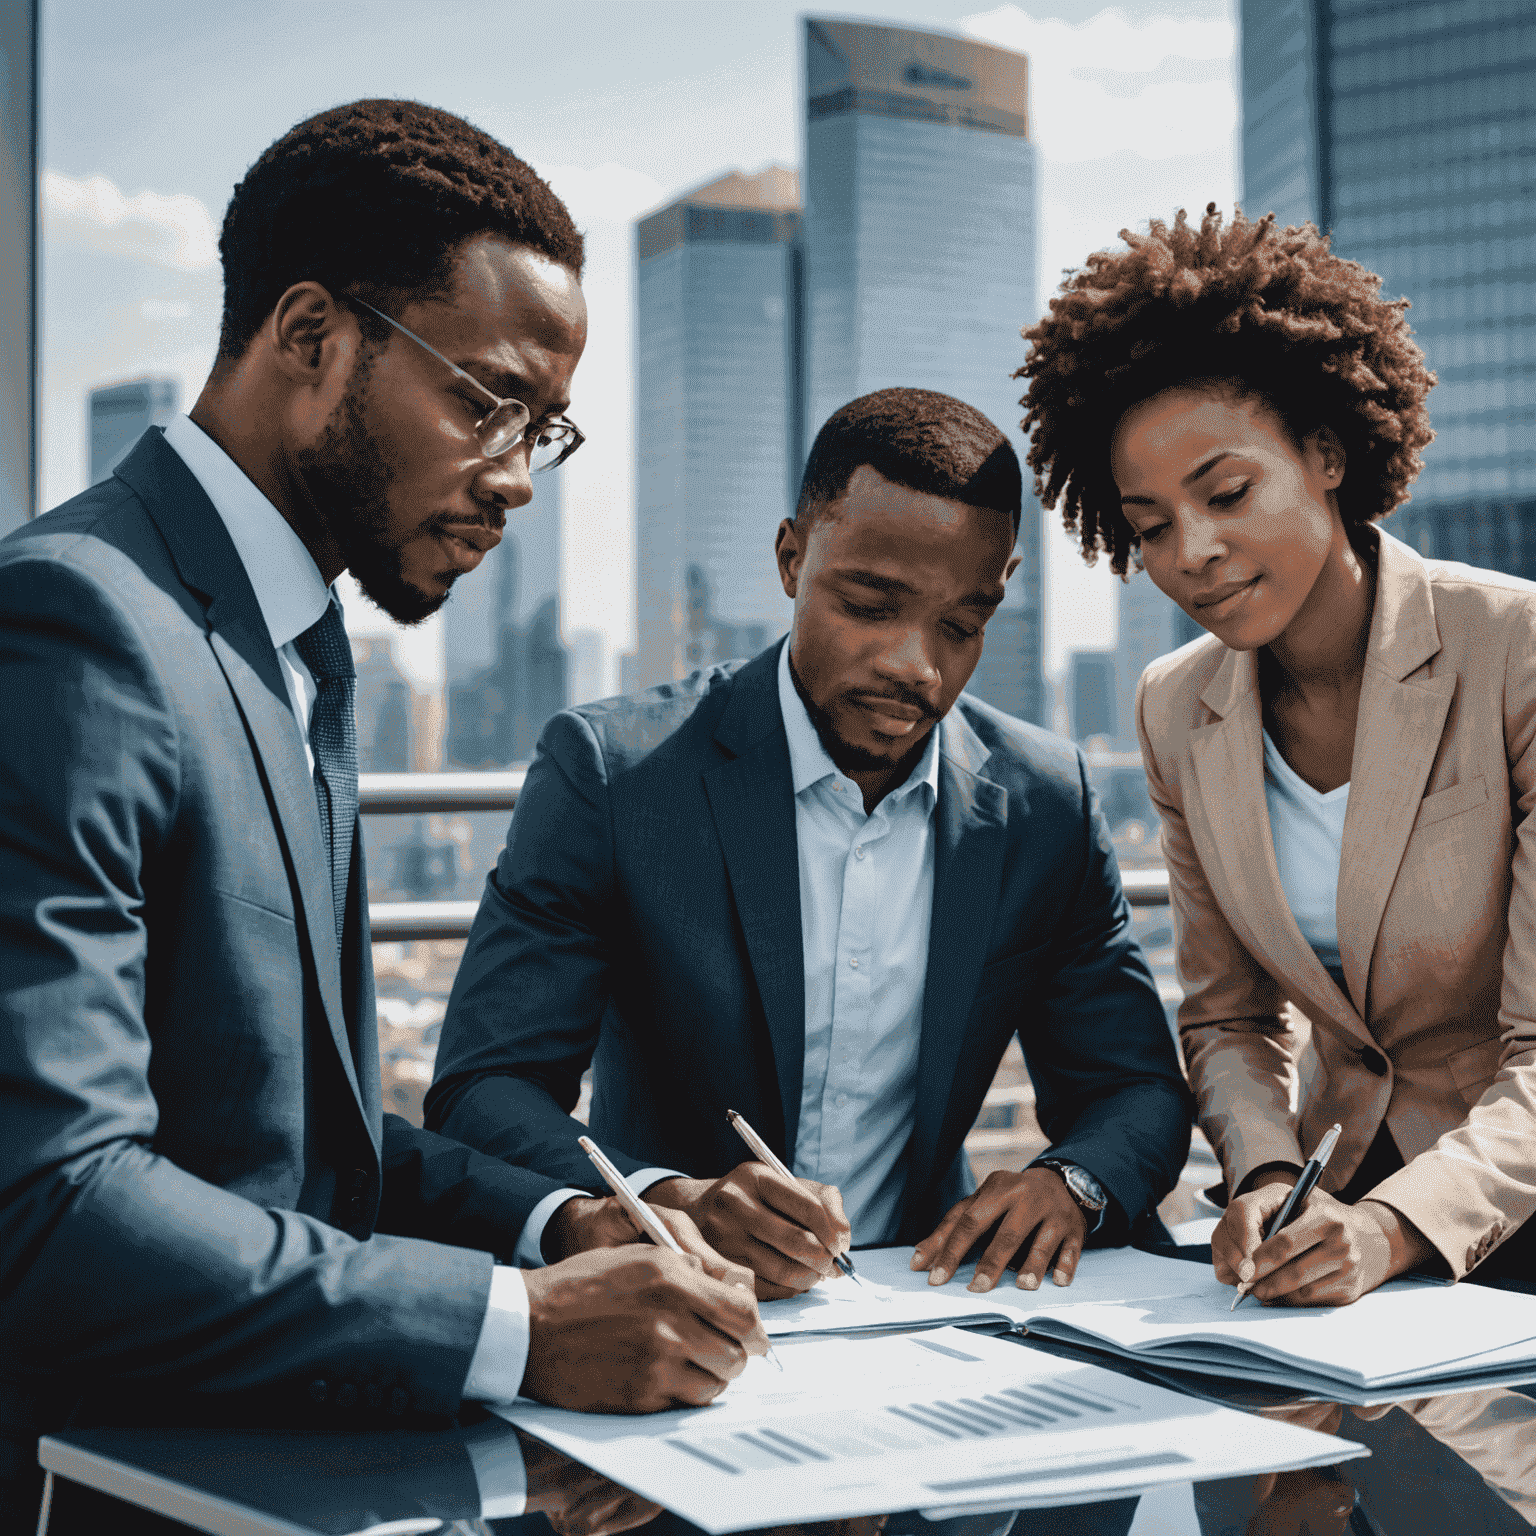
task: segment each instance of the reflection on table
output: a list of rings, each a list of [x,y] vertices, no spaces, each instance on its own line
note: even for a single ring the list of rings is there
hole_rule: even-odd
[[[409,1536],[430,1532],[469,1536],[605,1536],[643,1527],[653,1536],[686,1536],[697,1529],[494,1418],[480,1417],[443,1430],[345,1433],[176,1429],[98,1429],[67,1431],[46,1441],[42,1460],[55,1471],[48,1536],[129,1536],[178,1527],[132,1513],[94,1488],[199,1529],[234,1536]],[[1267,1389],[1096,1357],[1097,1363],[1253,1412],[1331,1433],[1369,1447],[1372,1456],[1332,1468],[1196,1484],[1193,1497],[1201,1536],[1437,1536],[1529,1531],[1536,1523],[1536,1399],[1529,1390],[1488,1389],[1361,1408],[1285,1397]],[[796,1529],[828,1536],[1126,1536],[1138,1503],[1132,1498],[1089,1506],[1061,1507],[931,1524],[910,1511]],[[1047,1351],[1078,1358],[1085,1354],[1053,1343]]]

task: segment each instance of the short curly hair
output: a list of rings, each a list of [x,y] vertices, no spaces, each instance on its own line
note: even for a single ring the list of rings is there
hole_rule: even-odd
[[[583,240],[563,203],[534,171],[502,144],[452,113],[412,101],[367,99],[334,108],[300,123],[265,151],[234,190],[219,237],[225,287],[219,358],[226,362],[242,354],[287,287],[312,279],[339,296],[351,290],[377,300],[445,292],[458,246],[472,236],[490,232],[536,250],[580,276],[584,258]],[[388,331],[381,320],[364,327],[375,342]]]
[[[1317,427],[1328,425],[1344,444],[1348,469],[1338,500],[1347,526],[1382,518],[1403,502],[1422,465],[1420,451],[1432,438],[1424,399],[1435,381],[1406,321],[1407,299],[1382,300],[1379,276],[1330,252],[1328,240],[1310,223],[1278,230],[1273,213],[1251,222],[1238,210],[1227,227],[1213,202],[1195,230],[1181,209],[1172,226],[1153,219],[1146,235],[1121,230],[1127,249],[1090,255],[1085,268],[1069,275],[1042,321],[1022,333],[1032,345],[1015,377],[1030,380],[1021,402],[1037,495],[1048,509],[1061,503],[1063,520],[1091,565],[1102,548],[1123,577],[1140,542],[1123,514],[1109,464],[1112,433],[1127,409],[1169,388],[1209,383],[1270,404],[1297,443]]]
[[[839,408],[819,429],[804,468],[795,516],[797,522],[812,521],[844,495],[857,468],[867,464],[892,484],[1009,515],[1016,536],[1021,516],[1023,478],[1017,455],[1003,432],[981,412],[954,397],[925,389],[894,387],[861,396]]]

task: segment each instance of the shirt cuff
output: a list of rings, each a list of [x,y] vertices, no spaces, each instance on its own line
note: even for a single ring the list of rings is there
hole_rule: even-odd
[[[467,1399],[499,1403],[509,1402],[518,1395],[527,1363],[530,1329],[529,1303],[524,1279],[519,1268],[497,1265],[493,1269],[486,1314],[461,1395]]]
[[[542,1251],[542,1238],[546,1226],[557,1210],[574,1198],[594,1198],[588,1191],[566,1188],[553,1192],[538,1203],[526,1221],[514,1250],[513,1261],[518,1268],[541,1268],[547,1264]]]
[[[508,1432],[487,1440],[466,1440],[465,1444],[479,1488],[481,1501],[480,1519],[491,1520],[521,1516],[525,1512],[527,1499],[527,1477],[519,1437],[514,1433]]]
[[[655,1184],[671,1178],[682,1178],[687,1176],[675,1170],[654,1167],[640,1170],[626,1176],[626,1182],[637,1197],[643,1197],[646,1191]]]

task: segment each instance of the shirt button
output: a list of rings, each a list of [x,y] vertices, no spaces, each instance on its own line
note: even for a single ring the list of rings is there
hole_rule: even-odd
[[[855,857],[861,860],[865,857],[865,851],[862,845],[855,848]]]
[[[841,1108],[845,1107],[848,1101],[848,1096],[845,1092],[837,1095],[835,1102],[837,1108]]]
[[[833,787],[834,791],[841,793],[843,790],[843,785],[839,782],[834,781]]]
[[[850,965],[852,968],[857,969],[859,965],[859,960],[855,957],[850,959]]]

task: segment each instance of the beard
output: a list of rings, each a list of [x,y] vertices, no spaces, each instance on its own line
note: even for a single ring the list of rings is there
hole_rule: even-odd
[[[925,750],[932,725],[915,744],[900,757],[895,759],[875,753],[860,745],[849,741],[839,733],[830,712],[815,702],[802,683],[791,659],[789,665],[790,677],[797,694],[805,708],[825,751],[836,767],[845,774],[901,771],[904,778],[911,770]],[[926,705],[917,699],[917,707],[927,709]]]
[[[360,359],[348,390],[314,446],[295,455],[295,465],[302,476],[313,505],[321,511],[345,558],[346,566],[367,598],[390,618],[403,625],[417,625],[443,606],[449,593],[427,594],[404,577],[402,547],[391,540],[389,490],[395,474],[387,452],[369,429],[366,418],[367,380],[371,358]],[[449,584],[458,573],[448,571],[440,579]],[[426,533],[430,523],[413,532]]]

